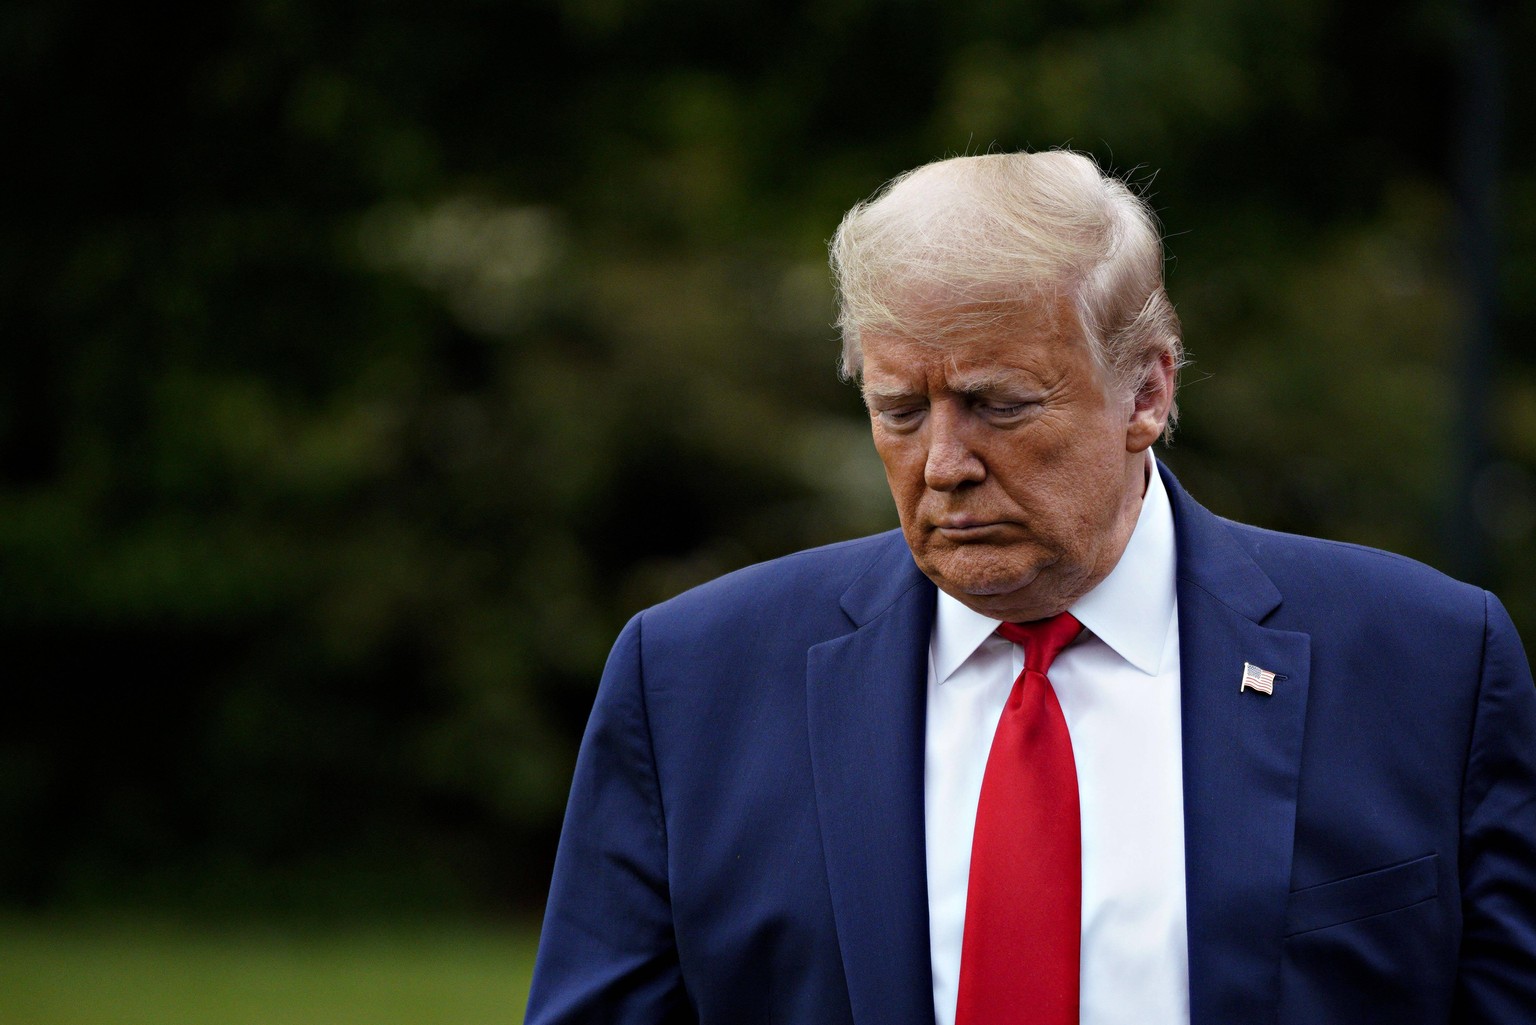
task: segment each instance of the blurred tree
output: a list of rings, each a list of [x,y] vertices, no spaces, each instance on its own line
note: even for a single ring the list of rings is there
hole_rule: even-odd
[[[1193,355],[1172,462],[1198,497],[1228,515],[1442,559],[1459,313],[1451,212],[1454,69],[1466,12],[1448,0],[1401,5],[1173,0],[1003,6],[972,0],[714,5],[693,0],[593,0],[304,5],[255,0],[170,17],[49,0],[0,14],[0,80],[8,94],[13,186],[1,196],[0,629],[14,694],[0,736],[0,896],[27,906],[136,899],[266,907],[422,903],[503,907],[538,898],[581,723],[611,637],[637,609],[745,562],[894,524],[854,392],[839,384],[823,244],[844,209],[898,171],[950,153],[1072,144],[1145,186],[1170,231],[1170,283]],[[1536,619],[1530,564],[1536,515],[1536,353],[1509,343],[1493,394],[1494,468],[1479,486],[1495,584],[1528,630]],[[1536,315],[1536,163],[1527,109],[1511,102],[1503,168],[1503,339],[1524,339]],[[1536,36],[1532,13],[1512,5],[1494,12],[1511,52]],[[1514,64],[1506,95],[1531,96],[1530,67]]]

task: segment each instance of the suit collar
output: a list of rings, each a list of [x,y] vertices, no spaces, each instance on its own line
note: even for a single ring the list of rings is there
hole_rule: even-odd
[[[862,627],[883,615],[901,602],[913,599],[913,590],[936,590],[917,567],[901,532],[895,529],[875,538],[876,549],[874,557],[864,571],[846,590],[840,600],[840,605],[855,627]]]
[[[1286,900],[1289,893],[1301,751],[1310,674],[1310,635],[1269,628],[1262,624],[1282,605],[1282,593],[1233,534],[1234,529],[1194,502],[1164,469],[1174,513],[1177,548],[1190,995],[1192,1025],[1274,1021],[1279,999],[1279,975]],[[1245,662],[1278,674],[1272,696],[1240,689]]]
[[[1268,576],[1235,540],[1226,524],[1190,497],[1167,468],[1158,462],[1158,468],[1168,492],[1175,516],[1175,538],[1179,556],[1177,565],[1181,594],[1185,587],[1198,588],[1229,607],[1235,614],[1259,623],[1280,605],[1283,596]]]

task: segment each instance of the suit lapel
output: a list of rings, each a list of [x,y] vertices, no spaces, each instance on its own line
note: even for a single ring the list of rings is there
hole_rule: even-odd
[[[916,568],[900,534],[892,534],[883,553],[843,597],[843,607],[855,628],[852,633],[810,648],[807,661],[808,717],[816,800],[836,924],[854,1019],[860,1025],[894,1022],[933,1022],[927,907],[923,791],[926,659],[936,592]]]
[[[1310,664],[1310,635],[1267,628],[1261,624],[1281,603],[1281,594],[1220,520],[1196,504],[1164,470],[1174,511],[1177,542],[1190,993],[1192,1025],[1274,1022],[1277,1016],[1281,943],[1290,880],[1298,781]],[[1245,662],[1277,673],[1272,695],[1239,689]]]

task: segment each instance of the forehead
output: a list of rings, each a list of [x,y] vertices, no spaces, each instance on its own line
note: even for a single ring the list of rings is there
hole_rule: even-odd
[[[1032,303],[970,325],[951,326],[920,336],[894,331],[867,330],[861,333],[864,391],[877,393],[895,388],[909,389],[920,382],[929,387],[937,380],[956,390],[975,390],[993,384],[1028,378],[1056,380],[1069,376],[1098,377],[1092,355],[1071,311]]]

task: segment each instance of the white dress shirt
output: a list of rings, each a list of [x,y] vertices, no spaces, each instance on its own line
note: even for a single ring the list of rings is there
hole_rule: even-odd
[[[1083,635],[1057,657],[1049,672],[1072,739],[1080,793],[1083,855],[1081,1025],[1185,1025],[1189,1022],[1182,782],[1180,688],[1173,521],[1167,494],[1154,465],[1133,535],[1114,570],[1070,610],[1084,625]],[[934,996],[938,1025],[954,1023],[971,847],[978,799],[991,739],[1013,681],[1022,668],[1022,648],[994,635],[997,623],[940,592],[930,648],[925,768],[927,866]]]

